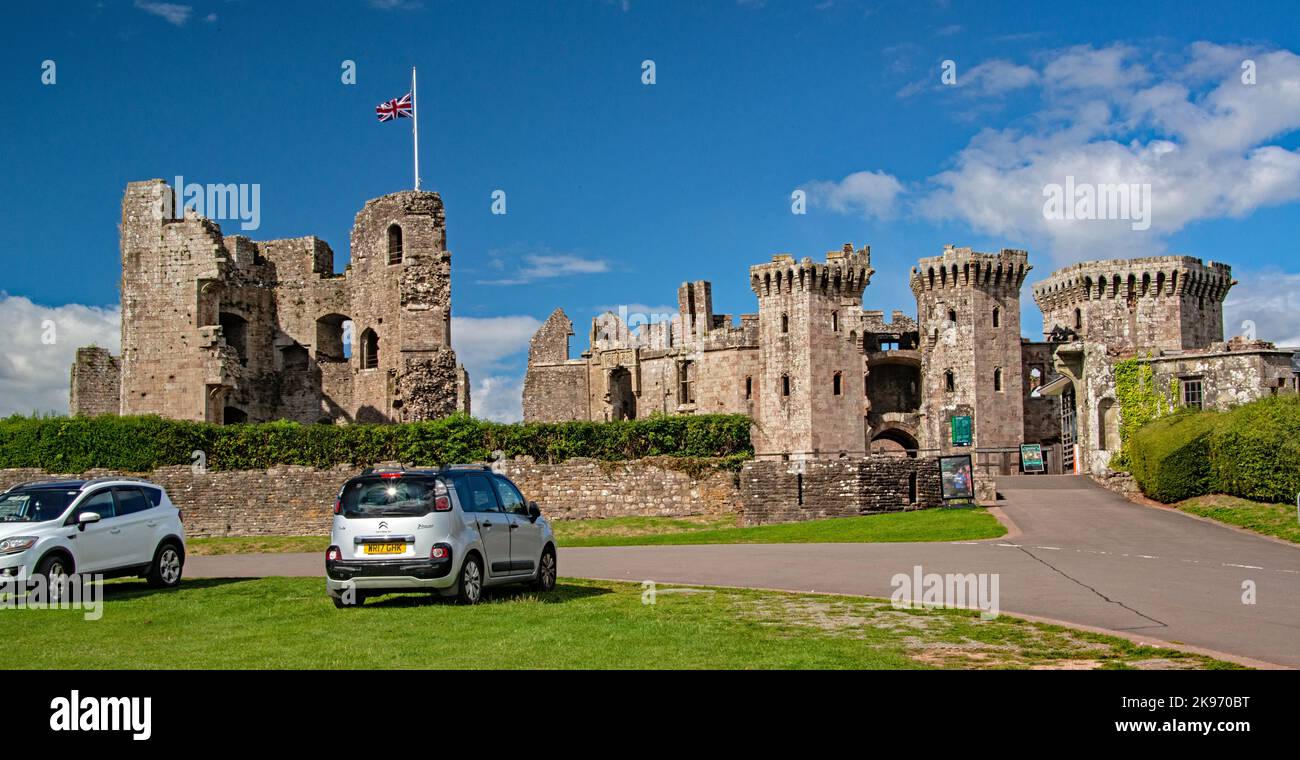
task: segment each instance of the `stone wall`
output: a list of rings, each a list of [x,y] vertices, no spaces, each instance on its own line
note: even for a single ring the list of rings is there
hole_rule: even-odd
[[[527,457],[503,462],[500,470],[518,484],[527,498],[537,501],[549,519],[568,519],[631,516],[677,516],[736,513],[741,507],[735,471],[707,468],[697,477],[676,468],[668,457],[612,463],[580,458],[557,464],[539,464]],[[328,535],[335,498],[345,479],[357,473],[357,467],[341,466],[326,470],[287,465],[266,470],[194,472],[188,464],[161,468],[151,473],[131,474],[161,485],[182,511],[188,536]],[[77,474],[51,475],[35,469],[0,469],[0,491],[19,483],[35,480],[101,477],[120,474],[101,469]]]
[[[758,460],[746,463],[740,474],[740,495],[745,524],[753,525],[904,511],[943,506],[938,459],[930,457],[867,456],[869,457],[793,462]]]
[[[107,349],[95,347],[78,348],[71,372],[70,391],[70,410],[73,415],[92,416],[118,413],[120,406],[120,363]]]

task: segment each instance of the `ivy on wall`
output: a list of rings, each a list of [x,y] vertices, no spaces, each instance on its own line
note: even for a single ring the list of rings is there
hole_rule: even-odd
[[[1114,382],[1116,397],[1120,410],[1120,427],[1121,449],[1118,455],[1111,459],[1110,468],[1118,470],[1128,470],[1130,465],[1129,447],[1135,433],[1145,425],[1172,410],[1173,400],[1176,396],[1176,381],[1172,381],[1168,393],[1162,393],[1157,387],[1151,365],[1136,358],[1128,358],[1117,362],[1114,367]]]

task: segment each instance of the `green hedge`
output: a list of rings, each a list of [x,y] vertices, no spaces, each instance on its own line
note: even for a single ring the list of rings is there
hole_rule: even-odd
[[[215,470],[262,469],[283,463],[323,468],[341,464],[361,466],[383,461],[399,461],[422,466],[490,460],[497,449],[507,456],[531,455],[541,462],[559,462],[576,456],[615,461],[653,456],[746,458],[752,455],[748,418],[742,415],[663,416],[634,421],[513,424],[491,423],[461,415],[428,422],[388,425],[306,425],[284,422],[224,426],[172,420],[156,417],[16,417],[0,420],[0,468],[35,467],[50,472],[81,472],[95,468],[142,473],[165,465],[190,464],[195,451],[205,452],[208,467]]]
[[[1300,396],[1287,395],[1263,399],[1225,412],[1183,412],[1148,423],[1135,434],[1130,451],[1131,472],[1145,494],[1166,503],[1211,493],[1221,493],[1258,501],[1292,503],[1300,491]]]
[[[1212,491],[1253,500],[1293,504],[1300,490],[1300,397],[1289,395],[1269,398],[1234,409],[1215,429],[1210,439],[1210,459],[1212,467]]]
[[[1181,412],[1150,422],[1135,433],[1126,453],[1131,473],[1144,493],[1151,498],[1167,503],[1178,501],[1207,493],[1210,485],[1209,437],[1220,415],[1214,412]]]

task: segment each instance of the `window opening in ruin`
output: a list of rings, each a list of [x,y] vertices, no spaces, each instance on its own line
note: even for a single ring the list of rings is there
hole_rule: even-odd
[[[691,361],[683,361],[678,363],[678,377],[679,389],[678,400],[679,404],[691,404],[695,403],[694,387],[695,371],[695,362]]]
[[[247,363],[247,321],[242,317],[232,313],[224,312],[219,315],[219,321],[226,344],[234,348],[241,363]]]
[[[379,340],[377,335],[373,329],[368,328],[362,333],[360,342],[361,358],[361,369],[373,369],[378,367],[379,361]]]
[[[397,264],[401,263],[403,255],[403,235],[402,228],[397,224],[391,224],[387,231],[387,240],[388,260],[389,264]]]
[[[351,355],[350,335],[352,322],[346,316],[338,314],[330,314],[317,318],[316,325],[315,353],[317,362],[339,362],[346,361]]]
[[[1029,385],[1031,391],[1039,388],[1042,384],[1042,377],[1043,373],[1041,369],[1036,366],[1030,370],[1029,377]]]
[[[1201,378],[1188,378],[1182,380],[1182,395],[1183,405],[1186,407],[1199,410],[1203,408],[1203,384]]]
[[[1074,326],[1076,330],[1082,329],[1082,313],[1080,308],[1076,308],[1074,311]]]
[[[753,382],[752,377],[745,377],[745,399],[752,399]]]
[[[831,315],[832,331],[837,332],[840,330],[838,312],[832,311]]]
[[[992,325],[995,329],[1000,327],[1000,307],[994,307],[992,314]]]
[[[783,313],[781,316],[781,333],[788,333],[789,327],[789,320],[788,315]]]
[[[1003,391],[1002,368],[995,368],[993,375],[993,379],[994,391],[999,392]]]
[[[306,348],[297,344],[281,348],[282,365],[283,369],[286,373],[298,373],[307,372],[309,365],[309,353]]]
[[[955,309],[950,309],[948,312],[948,321],[951,322],[956,323],[957,319],[957,315]]]
[[[782,387],[782,395],[788,397],[790,394],[790,379],[788,375],[783,375],[781,379]]]
[[[842,395],[842,373],[837,371],[833,376],[833,394],[837,396]]]
[[[945,391],[950,393],[955,391],[955,373],[951,370],[946,370],[944,375],[945,379]]]

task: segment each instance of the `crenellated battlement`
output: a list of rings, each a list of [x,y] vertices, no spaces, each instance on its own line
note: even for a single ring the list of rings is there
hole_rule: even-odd
[[[845,243],[841,250],[827,252],[825,263],[817,263],[810,256],[798,261],[788,254],[778,254],[772,257],[772,262],[750,266],[751,288],[760,299],[766,296],[818,291],[823,294],[860,299],[874,271],[871,267],[870,246],[855,250],[853,243]]]
[[[1033,286],[1035,302],[1045,311],[1093,300],[1135,297],[1175,297],[1188,296],[1222,302],[1234,283],[1229,265],[1187,256],[1161,256],[1136,259],[1115,259],[1084,262],[1055,271],[1045,280]]]
[[[991,288],[1018,292],[1032,266],[1028,262],[1028,251],[1016,249],[1003,249],[996,253],[988,253],[975,251],[969,247],[957,247],[948,244],[941,255],[920,259],[911,272],[910,282],[913,293],[918,296],[925,291],[963,287]]]

